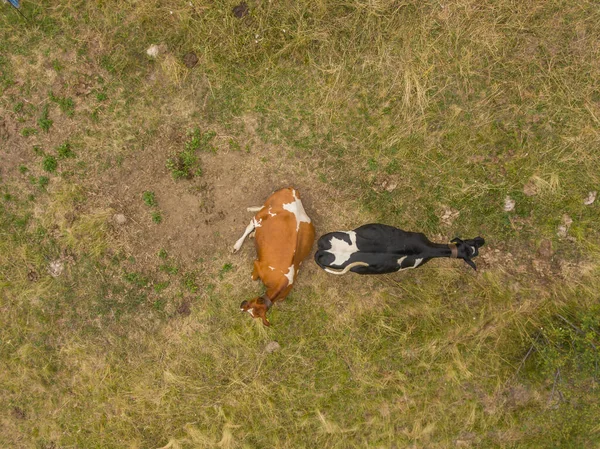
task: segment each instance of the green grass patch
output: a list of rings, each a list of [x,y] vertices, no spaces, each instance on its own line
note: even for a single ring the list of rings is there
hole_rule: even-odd
[[[156,207],[158,206],[158,202],[156,200],[154,192],[150,191],[144,191],[142,195],[143,202],[149,207]]]
[[[54,121],[49,118],[49,107],[47,104],[43,107],[41,116],[39,117],[37,122],[39,127],[45,132],[48,133]]]
[[[49,93],[49,99],[58,105],[63,113],[72,118],[75,114],[75,104],[72,98],[68,97],[64,97],[56,96],[51,90]]]
[[[76,156],[72,149],[71,145],[69,142],[65,142],[57,147],[56,150],[58,154],[59,158],[64,159],[70,158],[74,158]]]
[[[45,156],[42,162],[42,168],[46,171],[52,173],[56,172],[58,166],[58,162],[56,158],[53,156],[48,155],[46,156]]]

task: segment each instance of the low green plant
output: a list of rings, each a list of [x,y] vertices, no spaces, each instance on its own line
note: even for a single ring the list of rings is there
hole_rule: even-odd
[[[222,280],[225,274],[233,270],[233,264],[229,263],[225,263],[219,272],[219,279]]]
[[[57,152],[59,157],[63,159],[68,158],[74,158],[76,154],[72,151],[70,143],[66,142],[57,147]]]
[[[189,138],[185,144],[185,148],[167,160],[166,166],[171,173],[174,179],[191,179],[202,174],[202,169],[196,151],[205,151],[216,152],[216,148],[211,143],[216,136],[216,132],[212,131],[203,132],[198,128],[194,128],[188,134]]]
[[[166,289],[170,284],[170,282],[168,281],[162,281],[164,282],[159,282],[155,283],[153,287],[156,293],[157,292],[158,293]]]
[[[57,96],[50,90],[49,95],[50,100],[58,104],[62,112],[68,116],[73,117],[75,113],[75,104],[72,98],[68,97],[63,97]]]
[[[191,179],[197,176],[202,176],[202,169],[199,164],[198,157],[190,150],[179,151],[176,155],[168,159],[166,165],[167,169],[170,171],[174,179]]]
[[[144,203],[149,207],[157,207],[158,205],[157,201],[156,200],[154,192],[150,191],[144,191],[142,197]]]
[[[179,272],[179,268],[177,266],[169,264],[164,264],[159,267],[159,270],[171,275],[175,275]]]
[[[162,222],[162,216],[160,211],[153,211],[151,214],[152,220],[154,223],[159,224]]]
[[[21,130],[21,135],[24,137],[28,137],[32,135],[37,134],[37,129],[29,127],[26,127]]]
[[[46,104],[43,109],[40,117],[38,120],[38,125],[41,129],[47,133],[50,129],[54,121],[49,118],[49,106]]]
[[[150,282],[149,278],[144,275],[140,273],[134,272],[129,272],[124,273],[123,278],[128,282],[138,287],[144,287],[148,286]]]
[[[189,140],[186,142],[185,149],[192,152],[199,151],[207,151],[216,152],[216,148],[211,143],[216,136],[216,131],[210,131],[203,132],[197,127],[188,132]]]
[[[56,172],[58,165],[57,159],[53,156],[49,155],[45,156],[42,162],[42,168],[46,171],[52,173]]]
[[[46,176],[40,176],[37,180],[38,187],[45,188],[48,186],[49,182],[49,178]]]
[[[197,284],[196,283],[196,277],[195,273],[191,272],[187,272],[189,273],[185,273],[183,280],[183,284],[186,290],[191,291],[189,292],[195,293],[199,288]]]
[[[229,142],[229,147],[231,151],[240,151],[241,149],[241,147],[238,141],[232,138],[230,138],[228,144]]]

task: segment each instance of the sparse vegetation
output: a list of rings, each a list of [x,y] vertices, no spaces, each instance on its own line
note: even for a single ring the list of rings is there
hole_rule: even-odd
[[[37,185],[38,183],[39,187],[44,188],[48,186],[49,182],[49,178],[45,176],[40,176],[37,180]]]
[[[42,113],[38,120],[38,125],[44,132],[48,133],[54,121],[49,118],[49,108],[47,104],[42,108]]]
[[[151,212],[151,218],[154,224],[159,224],[162,222],[162,215],[158,207],[158,203],[155,197],[154,192],[150,191],[144,191],[142,195],[142,199],[147,206],[154,209]]]
[[[75,113],[75,105],[73,99],[68,97],[64,97],[56,96],[51,90],[49,93],[49,99],[59,105],[60,108],[63,113],[70,117],[73,117]]]
[[[74,158],[76,154],[72,151],[70,143],[66,142],[57,147],[57,151],[59,158],[63,159],[70,158]]]
[[[24,137],[28,137],[32,135],[37,134],[37,129],[29,127],[26,127],[21,130],[21,135]]]
[[[600,444],[599,336],[600,244],[599,201],[583,203],[600,184],[597,131],[600,114],[600,13],[595,2],[508,2],[299,1],[295,2],[174,2],[166,8],[151,2],[63,2],[21,2],[27,23],[6,4],[0,5],[0,309],[0,407],[3,411],[0,447],[314,448],[593,448]],[[378,220],[445,239],[480,234],[486,238],[475,273],[449,261],[385,277],[330,277],[306,260],[290,298],[271,310],[269,329],[238,311],[239,303],[264,292],[250,277],[254,253],[250,243],[233,259],[228,250],[245,226],[244,210],[284,183],[298,186],[320,233]],[[143,53],[153,43],[165,45],[155,60]],[[182,57],[193,50],[198,64],[188,67]],[[124,226],[113,222],[115,212],[128,216]],[[516,202],[512,211],[502,209],[507,196]],[[265,350],[275,340],[279,350]]]
[[[225,274],[233,269],[233,264],[229,263],[225,263],[219,272],[219,279],[223,280],[223,277]]]
[[[197,155],[191,150],[187,149],[179,152],[176,155],[168,159],[166,166],[171,173],[174,179],[191,179],[197,176],[202,176],[202,170]]]
[[[202,132],[199,128],[195,128],[188,133],[189,138],[185,145],[185,149],[179,152],[175,155],[167,160],[166,166],[171,172],[174,179],[190,179],[202,175],[202,169],[197,154],[198,151],[205,151],[216,152],[216,148],[211,143],[217,134],[213,131]]]
[[[48,155],[46,156],[45,156],[42,162],[42,166],[44,170],[48,172],[53,173],[55,172],[58,166],[58,163],[56,158],[52,156]]]
[[[153,211],[151,214],[152,220],[154,223],[159,224],[162,222],[162,216],[160,211]]]
[[[191,153],[195,153],[197,151],[207,151],[216,152],[215,148],[211,143],[216,136],[216,132],[210,131],[202,132],[199,128],[195,128],[189,132],[189,139],[186,143],[186,151]]]
[[[149,207],[157,207],[158,204],[156,200],[154,192],[150,191],[144,191],[142,197],[143,200],[145,204]]]

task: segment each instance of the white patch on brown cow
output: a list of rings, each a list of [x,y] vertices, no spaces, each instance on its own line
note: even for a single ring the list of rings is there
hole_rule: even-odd
[[[292,213],[295,217],[297,222],[297,230],[298,230],[301,222],[311,223],[311,220],[306,213],[303,207],[301,200],[296,198],[294,190],[292,195],[294,195],[295,201],[288,203],[282,205],[283,209],[288,211]]]
[[[325,251],[334,255],[335,257],[334,261],[329,265],[336,265],[340,266],[350,259],[351,255],[358,251],[358,248],[356,244],[356,233],[357,232],[353,231],[344,232],[349,236],[351,243],[349,244],[344,240],[333,237],[330,239],[331,248]]]
[[[273,271],[274,269],[275,271],[275,268],[271,266],[268,266],[269,269]]]
[[[286,276],[288,280],[288,285],[292,285],[294,280],[295,270],[295,268],[293,264],[289,267],[287,274],[286,272],[284,275],[285,276]]]
[[[271,210],[273,208],[269,207],[268,211],[267,211],[270,216],[276,216],[276,213],[272,213]]]

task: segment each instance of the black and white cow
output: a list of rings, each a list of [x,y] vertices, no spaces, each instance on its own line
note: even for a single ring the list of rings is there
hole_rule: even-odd
[[[475,270],[476,266],[472,258],[478,255],[478,248],[484,245],[485,241],[480,237],[463,241],[457,238],[453,239],[450,244],[441,244],[433,243],[422,233],[408,232],[391,226],[380,224],[366,224],[352,231],[340,232],[334,232],[323,235],[318,241],[318,249],[315,255],[315,262],[328,273],[337,274],[344,274],[350,271],[360,274],[384,274],[422,266],[433,258],[442,257],[459,258],[463,260]]]

